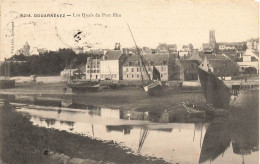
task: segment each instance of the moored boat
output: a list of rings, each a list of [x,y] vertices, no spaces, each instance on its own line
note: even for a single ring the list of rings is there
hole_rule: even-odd
[[[160,74],[158,70],[154,67],[153,68],[153,75],[154,75],[157,77],[153,79],[152,80],[147,70],[146,65],[140,53],[141,53],[140,49],[138,48],[132,33],[130,28],[128,24],[129,30],[130,32],[136,47],[137,51],[137,55],[139,56],[139,60],[141,64],[140,67],[143,67],[144,71],[145,69],[145,74],[148,78],[148,82],[146,84],[144,81],[143,75],[141,71],[141,74],[142,80],[144,91],[150,96],[159,96],[161,94],[162,90],[162,84],[160,80]],[[142,70],[141,68],[140,70]]]
[[[85,82],[87,83],[82,83],[78,84],[68,83],[67,85],[71,88],[73,93],[80,93],[93,92],[97,92],[99,88],[100,84],[97,82]]]

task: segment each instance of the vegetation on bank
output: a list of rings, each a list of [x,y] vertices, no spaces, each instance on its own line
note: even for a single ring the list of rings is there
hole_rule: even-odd
[[[35,74],[38,75],[59,75],[61,71],[65,68],[76,68],[81,67],[81,66],[86,64],[87,60],[87,58],[91,56],[94,57],[98,57],[102,55],[103,54],[91,54],[90,52],[77,54],[71,49],[67,49],[63,48],[65,49],[60,49],[57,51],[51,51],[38,55],[36,55],[26,56],[22,54],[20,55],[15,55],[8,59],[6,60],[9,61],[10,76],[27,76]],[[0,68],[0,75],[3,76],[5,75],[5,67],[7,70],[7,65],[1,63]]]
[[[108,161],[118,163],[167,163],[164,161],[156,158],[150,159],[150,158],[132,154],[133,153],[127,153],[130,151],[122,148],[112,141],[107,142],[103,142],[99,140],[93,139],[79,135],[69,133],[65,131],[60,131],[53,129],[48,129],[40,127],[34,126],[32,124],[28,119],[20,114],[15,112],[10,108],[5,108],[1,107],[0,110],[0,130],[1,148],[0,155],[3,162],[15,164],[22,163],[30,164],[41,163],[45,164],[48,163],[58,163],[57,161],[55,162],[51,157],[48,152],[53,151],[53,152],[62,153],[72,158],[91,159],[97,161]]]

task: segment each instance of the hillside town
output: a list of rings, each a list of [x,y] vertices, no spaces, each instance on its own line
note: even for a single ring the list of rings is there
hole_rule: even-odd
[[[79,65],[75,64],[73,67],[69,66],[74,59],[70,59],[69,63],[58,69],[65,69],[60,71],[60,77],[62,82],[66,82],[70,79],[101,81],[101,83],[106,84],[111,83],[109,82],[131,85],[139,85],[141,80],[153,79],[155,68],[158,72],[158,78],[165,83],[171,81],[198,81],[197,66],[208,72],[211,72],[221,79],[227,81],[237,79],[244,79],[250,76],[258,76],[259,72],[259,38],[253,38],[240,42],[217,42],[214,30],[209,30],[209,43],[203,43],[201,48],[197,49],[193,47],[192,43],[178,47],[177,44],[173,44],[161,43],[155,48],[144,47],[139,49],[140,53],[148,71],[148,77],[145,73],[145,68],[141,68],[142,64],[135,48],[127,48],[121,47],[120,43],[116,43],[114,49],[97,49],[84,51],[84,47],[77,47],[66,53],[70,53],[72,52],[77,55],[85,55],[85,57],[79,61]],[[11,58],[6,61],[8,62],[25,64],[27,62],[18,58],[20,56],[24,56],[23,58],[43,55],[47,53],[54,53],[44,48],[30,47],[29,43],[25,42],[24,47],[16,51],[16,58]],[[2,69],[1,74],[4,74],[4,69]],[[2,67],[4,62],[0,62]],[[41,76],[41,74],[37,75],[35,76]],[[45,76],[49,74],[42,74]]]
[[[222,43],[223,42],[218,43],[215,38],[215,31],[211,30],[209,33],[209,43],[204,43],[201,49],[194,49],[192,44],[184,45],[178,50],[176,44],[160,43],[156,49],[151,49],[147,47],[143,47],[141,50],[141,54],[145,62],[150,77],[152,77],[153,68],[156,68],[159,72],[161,81],[172,81],[176,80],[185,81],[191,81],[198,80],[198,76],[195,68],[198,66],[209,72],[213,72],[215,75],[223,80],[229,80],[243,78],[245,74],[250,75],[258,75],[259,71],[259,39],[250,39],[244,42]],[[141,63],[135,49],[123,48],[119,46],[112,50],[103,50],[100,57],[89,57],[84,68],[80,70],[84,74],[81,78],[89,80],[90,78],[93,80],[110,80],[117,81],[121,80],[130,82],[139,81],[141,80],[144,69],[140,69]],[[73,74],[74,71],[80,71],[77,69],[70,70],[72,71],[65,70],[60,74],[64,76],[65,72]],[[69,80],[65,78],[64,80]]]

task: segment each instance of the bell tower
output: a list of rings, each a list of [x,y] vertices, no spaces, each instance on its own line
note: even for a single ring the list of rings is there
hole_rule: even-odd
[[[209,33],[209,43],[212,49],[215,50],[216,48],[216,43],[215,34],[215,30],[210,30]]]

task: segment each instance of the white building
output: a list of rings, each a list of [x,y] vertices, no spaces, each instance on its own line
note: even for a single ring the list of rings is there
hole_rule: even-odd
[[[259,58],[258,53],[252,51],[252,49],[247,49],[246,51],[238,61],[237,63],[240,67],[240,72],[257,73],[259,73]]]
[[[100,79],[103,80],[109,79],[116,80],[121,80],[123,79],[122,70],[122,65],[125,59],[127,54],[123,53],[123,51],[119,50],[109,50],[111,51],[107,51],[100,62]]]

